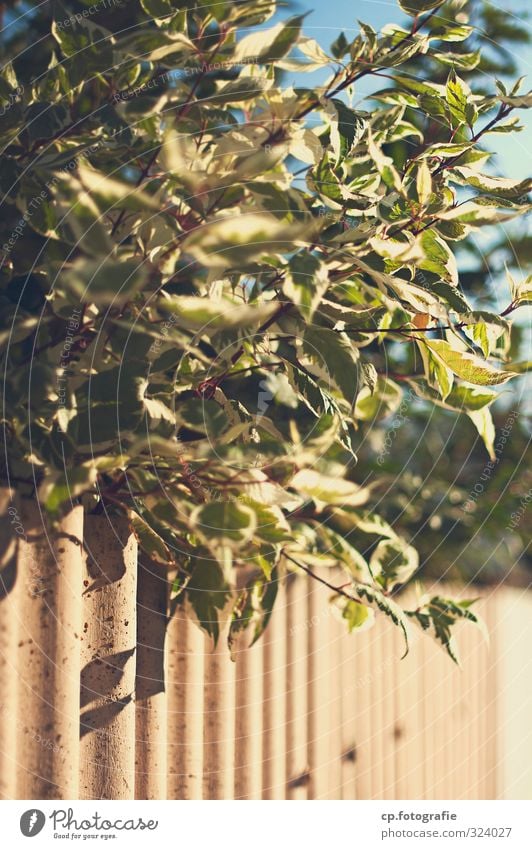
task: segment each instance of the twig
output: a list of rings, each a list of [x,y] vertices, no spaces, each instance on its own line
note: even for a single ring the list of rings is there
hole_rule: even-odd
[[[331,99],[344,90],[350,85],[368,75],[376,72],[379,68],[370,67],[348,77],[340,83],[330,92],[325,95],[325,99]],[[421,19],[416,18],[409,33],[406,35],[394,45],[390,49],[386,55],[389,55],[397,50],[411,39],[436,13],[440,7],[436,7],[425,18]],[[315,108],[319,101],[317,100],[312,104],[304,108],[304,111],[296,116],[295,120],[302,118]]]
[[[298,561],[286,552],[283,549],[282,555],[300,568],[313,579],[319,582],[335,593],[344,597],[353,602],[362,603],[351,595],[347,593],[340,587],[335,586],[319,576],[306,566]]]

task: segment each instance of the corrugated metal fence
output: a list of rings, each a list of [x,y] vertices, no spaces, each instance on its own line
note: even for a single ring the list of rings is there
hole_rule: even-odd
[[[493,638],[489,651],[475,629],[464,627],[459,635],[464,670],[457,670],[440,649],[420,634],[403,662],[399,635],[381,616],[374,629],[350,637],[331,612],[327,590],[306,577],[292,578],[282,589],[266,636],[250,650],[240,646],[235,663],[230,661],[223,638],[215,651],[193,623],[178,613],[167,622],[167,580],[161,569],[138,558],[136,542],[124,521],[86,515],[76,506],[54,534],[44,530],[38,507],[30,502],[15,504],[4,490],[2,508],[0,607],[0,798],[227,799],[419,799],[530,798],[532,761],[530,659],[532,607],[529,594],[499,588],[479,603]]]

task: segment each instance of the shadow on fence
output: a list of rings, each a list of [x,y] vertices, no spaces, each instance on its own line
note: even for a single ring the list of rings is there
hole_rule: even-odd
[[[530,798],[532,739],[525,734],[532,705],[530,678],[524,665],[530,656],[530,593],[498,588],[479,602],[493,637],[488,651],[476,630],[464,628],[459,635],[464,670],[457,670],[439,648],[420,635],[405,661],[396,631],[380,618],[374,629],[351,637],[330,611],[327,591],[305,577],[292,577],[282,589],[266,636],[250,650],[240,645],[235,662],[230,661],[223,637],[216,649],[179,609],[169,618],[167,573],[141,556],[125,520],[83,515],[81,507],[74,508],[55,533],[45,528],[36,502],[17,504],[17,530],[9,519],[10,496],[1,492],[0,576],[0,797],[6,799],[203,799],[459,799]]]

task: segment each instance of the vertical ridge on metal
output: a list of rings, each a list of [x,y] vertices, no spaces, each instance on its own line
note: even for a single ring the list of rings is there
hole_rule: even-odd
[[[359,641],[352,638],[345,626],[341,642],[341,733],[342,755],[342,800],[356,800],[356,783],[358,732],[356,717],[356,707],[358,696],[359,663],[358,658],[360,650]]]
[[[327,693],[329,652],[328,637],[328,619],[330,615],[327,592],[314,579],[309,579],[307,599],[307,617],[308,621],[307,640],[307,663],[308,711],[307,718],[309,781],[309,799],[328,799],[329,761],[329,736],[330,732],[327,702],[331,695]]]
[[[179,605],[171,614],[168,625],[166,642],[167,646],[167,754],[168,768],[167,791],[169,799],[190,800],[202,800],[203,764],[204,683],[205,636],[197,625]]]
[[[354,704],[356,732],[355,790],[357,799],[372,799],[372,772],[373,761],[372,736],[374,729],[374,714],[372,696],[372,689],[376,673],[373,648],[374,632],[373,628],[369,631],[351,636],[359,645],[357,657],[357,678],[355,683]]]
[[[20,527],[19,534],[24,532],[20,520],[19,511],[12,492],[4,487],[0,491],[0,679],[2,683],[2,689],[0,705],[0,800],[16,799],[18,696],[18,650],[20,582],[17,567],[17,531]]]
[[[405,799],[421,799],[423,792],[423,729],[421,700],[422,696],[421,677],[420,671],[421,667],[420,640],[425,638],[412,626],[409,641],[409,654],[398,662],[404,650],[402,634],[395,634],[394,651],[390,661],[390,671],[395,679],[394,690],[394,705],[395,721],[394,732],[395,774],[395,788],[396,798]]]
[[[46,521],[36,500],[20,499],[20,519],[25,533],[20,537],[17,578],[20,582],[19,639],[19,703],[25,706],[18,728],[18,756],[19,762],[18,797],[24,799],[69,799],[78,797],[79,753],[79,697],[83,522],[82,506],[74,507],[53,529]]]
[[[215,646],[209,637],[205,637],[204,722],[204,745],[203,794],[205,799],[220,800],[230,800],[234,798],[235,738],[235,700],[236,667],[229,654],[227,641],[234,598],[231,598],[219,615],[220,627],[219,638]]]
[[[260,800],[262,791],[263,732],[262,719],[263,689],[263,653],[260,641],[249,648],[252,632],[246,632],[245,637],[240,640],[234,648],[236,679],[235,754],[235,799],[246,800]]]
[[[487,600],[487,615],[486,622],[490,636],[490,643],[487,651],[486,662],[486,676],[484,692],[484,702],[486,710],[484,724],[485,752],[485,763],[484,767],[485,783],[484,799],[497,799],[501,798],[500,792],[499,748],[498,722],[500,718],[500,704],[499,699],[500,687],[498,657],[501,653],[500,636],[498,626],[499,603],[501,599],[501,588],[497,593],[491,592]],[[529,744],[529,764],[532,759],[532,745]]]
[[[342,687],[345,681],[343,666],[342,641],[345,635],[345,624],[340,618],[339,609],[328,603],[330,595],[321,590],[326,612],[326,625],[324,637],[328,651],[327,670],[327,678],[322,693],[327,713],[328,759],[328,782],[326,798],[330,800],[338,800],[342,798]],[[340,586],[343,582],[345,573],[339,568],[335,568],[327,572],[328,577],[334,585]]]
[[[90,516],[85,517],[86,572],[84,582],[82,625],[81,720],[81,765],[80,798],[99,799],[133,799],[135,795],[135,708],[137,543],[125,518],[113,516]]]
[[[262,638],[263,644],[264,684],[263,697],[263,731],[262,798],[269,800],[273,799],[282,800],[286,799],[286,784],[287,780],[286,763],[286,646],[287,642],[286,629],[286,593],[284,584],[280,583],[277,598],[270,622]]]
[[[393,666],[389,662],[394,656],[396,627],[387,620],[382,623],[381,650],[379,673],[383,683],[382,711],[381,715],[383,746],[383,772],[382,799],[388,800],[395,799],[397,781],[395,755],[395,749],[396,741],[394,683]],[[398,657],[395,663],[399,663]]]
[[[167,621],[167,574],[163,567],[143,556],[139,556],[137,596],[137,632],[135,734],[135,799],[155,800],[167,798],[167,702],[165,680],[165,641]]]
[[[287,603],[286,607],[287,617],[287,680],[286,684],[287,700],[286,740],[287,758],[287,798],[291,800],[307,800],[309,773],[307,742],[307,656],[306,652],[308,627],[307,608],[308,582],[304,577],[292,574],[287,577]]]

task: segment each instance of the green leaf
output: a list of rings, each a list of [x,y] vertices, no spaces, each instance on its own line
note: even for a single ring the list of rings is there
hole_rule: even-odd
[[[374,579],[386,590],[392,590],[396,585],[405,583],[409,580],[419,567],[419,561],[417,551],[401,539],[385,539],[380,541],[372,553],[369,566]]]
[[[120,40],[120,47],[124,54],[138,62],[140,56],[144,62],[156,62],[168,67],[178,63],[186,65],[188,59],[193,57],[195,66],[198,62],[198,52],[193,42],[182,33],[156,32],[147,30],[133,33]]]
[[[418,15],[435,9],[443,4],[444,0],[399,0],[399,5],[403,11],[410,15],[415,17]]]
[[[81,301],[91,301],[100,306],[111,305],[117,305],[131,299],[144,284],[147,276],[147,269],[139,260],[125,259],[118,261],[112,258],[104,259],[89,259],[79,257],[61,276],[61,283]]]
[[[206,540],[210,542],[214,541],[236,546],[240,546],[250,541],[256,531],[257,521],[255,512],[249,506],[233,501],[221,501],[217,502],[210,502],[195,509],[190,517],[190,526]]]
[[[342,619],[346,622],[349,634],[356,630],[359,631],[366,630],[374,624],[375,615],[373,610],[369,607],[361,603],[340,598],[337,604],[341,611]]]
[[[279,306],[278,302],[246,305],[236,299],[226,298],[208,298],[189,296],[169,296],[160,302],[161,310],[179,317],[183,326],[208,332],[212,332],[232,328],[257,326],[273,316]]]
[[[327,415],[338,410],[338,406],[334,398],[322,389],[319,385],[318,381],[311,377],[309,373],[299,364],[290,363],[287,367],[287,376],[294,389],[307,408],[318,418],[323,415]]]
[[[344,398],[352,407],[355,403],[360,382],[359,365],[359,354],[347,335],[326,328],[308,327],[305,331],[303,339],[303,349],[312,362],[319,368],[321,380],[325,388],[338,387]]]
[[[509,336],[510,328],[508,321],[495,314],[489,313],[485,311],[473,311],[467,315],[464,319],[468,324],[464,329],[465,334],[481,349],[483,354],[486,358],[499,349],[503,349],[507,347],[510,340]]]
[[[379,375],[375,389],[372,393],[368,386],[362,388],[357,397],[354,413],[355,419],[366,421],[385,418],[396,410],[401,404],[403,395],[400,387],[391,380]]]
[[[217,106],[224,104],[240,103],[258,97],[265,87],[264,80],[257,77],[240,77],[237,79],[229,82],[218,88],[215,94],[210,97]]]
[[[459,350],[455,350],[447,341],[423,339],[420,344],[426,346],[444,366],[448,368],[456,375],[466,381],[478,385],[497,385],[505,382],[516,375],[510,372],[503,372],[494,368],[485,361],[475,355]]]
[[[473,33],[474,29],[472,26],[465,25],[447,26],[438,25],[432,32],[432,37],[445,42],[461,42],[465,40]]]
[[[169,548],[164,541],[144,519],[134,511],[130,509],[128,516],[133,532],[141,549],[149,556],[152,561],[165,566],[170,566],[175,561]]]
[[[335,531],[331,528],[325,525],[321,525],[317,530],[318,535],[323,542],[324,553],[329,554],[342,564],[343,567],[350,576],[362,582],[369,583],[372,577],[368,563],[361,553],[345,539],[343,535]]]
[[[90,462],[70,469],[65,473],[56,472],[48,475],[39,489],[39,500],[48,512],[53,515],[57,514],[62,506],[72,503],[75,498],[93,488],[97,479],[97,470],[94,463]]]
[[[532,91],[522,95],[516,96],[503,96],[498,99],[505,104],[511,106],[515,108],[532,108]]]
[[[434,638],[446,651],[453,661],[460,667],[460,662],[454,637],[452,631],[453,626],[460,621],[469,621],[476,625],[487,639],[485,626],[482,620],[468,608],[475,602],[471,601],[456,602],[450,599],[435,596],[427,600],[422,599],[416,611],[406,611],[406,615],[414,620],[424,631],[428,631]]]
[[[475,426],[486,447],[491,460],[495,462],[496,458],[494,444],[496,433],[490,410],[486,406],[479,410],[471,410],[467,412],[469,417]]]
[[[419,397],[430,401],[446,409],[462,412],[477,411],[482,409],[490,404],[498,397],[498,393],[494,390],[489,390],[455,384],[443,402],[436,392],[424,381],[417,379],[407,381],[410,386],[416,393]]]
[[[358,113],[336,98],[332,98],[329,102],[330,116],[331,116],[330,135],[331,144],[338,163],[352,152],[360,140],[367,125],[365,121]]]
[[[110,31],[85,17],[81,20],[70,21],[68,26],[60,26],[61,22],[52,21],[51,31],[63,54],[67,59],[62,66],[58,76],[62,73],[68,82],[70,92],[75,87],[98,74],[106,73],[113,65],[113,37]]]
[[[344,189],[329,160],[329,155],[327,152],[317,165],[307,177],[307,181],[312,189],[318,193],[320,197],[331,200],[338,205],[336,209],[343,205],[346,199]]]
[[[443,401],[447,398],[452,389],[454,380],[452,370],[440,357],[436,355],[428,345],[425,340],[417,340],[417,344],[420,351],[424,366],[426,379],[429,386],[438,391]]]
[[[395,602],[381,591],[375,588],[359,583],[354,582],[351,588],[362,603],[367,604],[373,609],[381,612],[387,616],[393,623],[401,629],[405,643],[405,651],[403,657],[408,654],[409,646],[408,621],[404,612]]]
[[[467,106],[471,99],[471,91],[468,85],[461,78],[457,76],[455,71],[452,69],[447,80],[446,93],[446,100],[451,113],[459,123],[468,123],[467,110]]]
[[[96,202],[103,213],[107,213],[117,204],[126,209],[142,211],[150,210],[159,211],[161,206],[156,198],[138,188],[133,188],[130,184],[106,175],[79,162],[77,169],[77,175],[82,185]]]
[[[281,510],[277,506],[260,503],[246,494],[245,503],[255,514],[256,526],[254,536],[266,542],[275,544],[287,541],[291,538],[290,528]]]
[[[349,43],[343,31],[338,36],[331,45],[331,51],[333,56],[337,59],[341,59],[345,55],[349,48]]]
[[[29,141],[32,146],[36,141],[44,139],[50,139],[57,135],[69,123],[69,117],[67,109],[61,104],[56,104],[37,102],[28,107],[24,118]]]
[[[418,168],[416,178],[416,185],[419,202],[423,205],[426,205],[432,193],[432,180],[430,170],[426,161],[427,160],[422,160]]]
[[[381,536],[392,539],[398,539],[397,535],[393,528],[379,515],[370,511],[361,511],[344,507],[341,512],[335,512],[334,516],[345,516],[349,523],[342,526],[342,530],[347,529],[351,530],[355,528],[367,534]]]
[[[306,320],[310,322],[319,304],[329,285],[329,279],[327,267],[315,256],[306,252],[295,254],[289,261],[288,270],[283,283],[283,292],[300,310]]]
[[[453,176],[458,176],[461,183],[469,185],[495,198],[509,199],[516,198],[525,198],[532,188],[532,179],[528,178],[520,181],[504,178],[494,177],[476,172],[471,168],[464,166],[456,166],[453,170]]]
[[[512,302],[515,306],[520,306],[532,303],[532,274],[527,276],[524,280],[517,282],[507,268],[507,276],[510,283]]]
[[[381,148],[373,139],[371,132],[368,132],[368,149],[372,162],[375,164],[384,184],[389,188],[394,190],[402,195],[403,191],[401,178],[394,164],[392,157],[385,155]]]
[[[258,31],[244,37],[237,44],[233,57],[235,62],[249,61],[254,60],[258,63],[272,62],[285,56],[298,39],[305,15],[298,15],[288,19],[269,29]]]
[[[450,53],[443,53],[439,52],[432,54],[435,59],[448,66],[455,67],[470,71],[477,67],[481,59],[481,55],[480,50],[461,54],[456,52]],[[456,39],[446,39],[449,40],[458,40]]]
[[[458,284],[458,271],[455,257],[446,242],[431,229],[427,230],[418,237],[425,256],[417,262],[418,267],[422,269],[436,274],[456,287]]]
[[[213,640],[216,646],[220,635],[219,613],[225,608],[231,596],[230,588],[218,563],[208,557],[207,553],[200,550],[191,559],[192,570],[190,579],[185,590],[187,600],[190,604],[197,618],[199,626],[206,631]]]
[[[234,215],[217,219],[197,228],[183,240],[182,248],[196,260],[209,268],[216,268],[222,270],[259,258],[264,254],[272,253],[281,253],[287,249],[293,250],[294,244],[298,244],[305,230],[302,224],[288,224],[264,213],[257,212],[250,214]]]
[[[279,574],[276,566],[272,572],[271,579],[267,580],[263,577],[251,579],[239,596],[233,610],[232,619],[228,639],[228,643],[234,660],[233,648],[238,635],[252,628],[253,632],[250,647],[260,638],[270,620],[278,593],[279,581]]]
[[[359,506],[367,502],[369,493],[367,489],[342,478],[330,477],[309,469],[298,471],[291,482],[291,487],[305,496],[314,500],[323,505],[344,505]]]
[[[174,10],[173,9],[170,0],[140,0],[142,6],[145,12],[157,22],[155,23],[160,23],[171,16]]]

